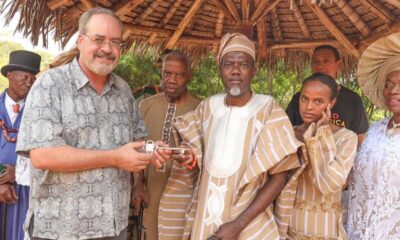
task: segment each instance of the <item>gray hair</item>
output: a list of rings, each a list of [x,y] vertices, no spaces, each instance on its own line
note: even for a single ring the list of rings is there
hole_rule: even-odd
[[[79,32],[84,34],[88,31],[87,30],[86,28],[89,21],[93,15],[96,15],[101,14],[110,16],[115,18],[119,24],[121,29],[121,32],[123,32],[123,24],[119,17],[116,14],[116,13],[111,10],[106,8],[96,7],[91,9],[90,9],[82,14],[79,20]]]
[[[165,55],[163,59],[162,66],[164,66],[165,62],[171,60],[175,60],[180,62],[185,65],[186,71],[187,73],[191,74],[191,61],[189,57],[185,54],[179,51],[175,50],[173,50]]]

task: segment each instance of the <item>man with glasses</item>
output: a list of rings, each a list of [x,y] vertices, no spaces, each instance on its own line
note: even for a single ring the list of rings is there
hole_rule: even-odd
[[[100,8],[93,8],[84,13],[79,19],[79,35],[76,43],[80,52],[78,57],[69,64],[48,70],[37,80],[27,99],[25,116],[22,121],[17,149],[18,154],[31,157],[33,167],[31,173],[31,194],[26,222],[31,239],[126,239],[126,230],[128,223],[131,172],[143,170],[149,163],[161,168],[166,152],[160,151],[152,154],[140,153],[144,142],[131,142],[145,137],[147,133],[128,84],[112,72],[117,65],[121,54],[123,26],[119,18],[111,10]]]
[[[1,74],[7,78],[9,82],[9,87],[4,92],[0,94],[0,205],[0,240],[24,240],[24,235],[23,226],[28,208],[29,196],[29,159],[18,157],[15,151],[21,119],[24,109],[25,99],[35,79],[35,74],[39,73],[41,57],[35,53],[23,50],[18,50],[10,53],[9,63],[1,68]]]
[[[178,51],[172,51],[165,55],[163,59],[161,73],[162,74],[161,85],[163,92],[140,101],[139,108],[149,132],[148,138],[152,140],[162,140],[165,144],[175,145],[171,132],[175,117],[185,114],[195,109],[200,101],[188,92],[187,87],[192,77],[191,68],[191,63],[189,57]],[[158,239],[157,234],[159,203],[172,167],[172,161],[168,161],[160,168],[156,168],[150,164],[145,170],[145,179],[139,173],[135,180],[134,196],[135,214],[139,212],[141,200],[148,202],[148,207],[145,212],[144,219],[144,224],[146,228],[147,240]]]
[[[296,187],[294,178],[289,178],[288,172],[299,167],[297,156],[297,149],[300,144],[296,139],[290,122],[285,113],[271,96],[257,94],[251,91],[251,84],[256,72],[254,43],[241,33],[225,34],[222,39],[218,56],[219,70],[226,93],[215,95],[201,102],[196,110],[177,118],[174,127],[178,133],[176,137],[181,140],[181,146],[189,149],[180,155],[173,155],[175,161],[160,203],[159,218],[159,239],[168,240],[189,238],[193,240],[216,239],[280,239],[286,232],[290,207],[294,200]]]

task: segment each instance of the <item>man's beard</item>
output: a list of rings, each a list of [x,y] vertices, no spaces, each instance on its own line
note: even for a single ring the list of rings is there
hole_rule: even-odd
[[[96,52],[93,57],[93,58],[87,61],[87,66],[90,70],[96,74],[101,76],[105,76],[111,73],[116,67],[118,63],[114,54],[107,54],[100,52]],[[113,60],[113,63],[109,64],[100,63],[96,61],[95,60],[96,57],[105,57]]]
[[[241,94],[241,90],[238,86],[234,86],[230,89],[229,90],[229,94],[234,97],[236,97],[240,95]]]

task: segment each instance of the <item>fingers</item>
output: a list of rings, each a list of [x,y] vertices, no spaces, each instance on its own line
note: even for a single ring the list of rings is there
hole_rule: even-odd
[[[18,196],[17,195],[14,186],[10,185],[3,185],[1,186],[0,197],[0,202],[7,203],[9,204],[12,203],[16,202],[18,200]]]
[[[0,175],[0,184],[4,184],[8,182],[8,175],[5,173],[4,173]]]
[[[18,199],[18,195],[17,197],[16,191],[14,186],[11,186],[11,198],[12,202],[16,202]]]
[[[142,148],[144,146],[145,142],[144,141],[140,141],[138,142],[134,142],[126,144],[129,145],[133,148],[135,149],[140,148]]]
[[[162,168],[164,163],[164,161],[160,161],[159,159],[155,158],[153,158],[151,162],[152,165],[156,168]]]
[[[6,169],[4,173],[0,174],[0,184],[8,183],[12,183],[15,182],[15,167],[11,165],[7,164],[9,165],[6,165]]]
[[[164,143],[166,142],[160,141],[156,141],[156,145],[162,147],[168,147],[168,144]]]
[[[135,197],[134,202],[134,215],[139,215],[140,207],[140,202],[141,202],[139,198]]]

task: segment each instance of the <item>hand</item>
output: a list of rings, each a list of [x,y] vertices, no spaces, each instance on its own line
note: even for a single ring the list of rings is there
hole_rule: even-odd
[[[151,163],[155,168],[159,168],[163,167],[164,163],[171,158],[172,151],[170,150],[162,149],[158,148],[157,150],[153,152],[152,157]],[[156,146],[161,147],[167,147],[169,146],[165,143],[161,141],[156,141]]]
[[[6,165],[6,171],[4,173],[0,174],[0,184],[10,183],[14,183],[15,181],[15,167],[11,165]]]
[[[331,104],[328,104],[327,108],[322,112],[322,116],[321,119],[318,120],[316,124],[316,128],[315,128],[316,130],[320,127],[322,126],[329,125],[331,118],[331,106],[332,108]]]
[[[193,167],[190,165],[193,163],[195,155],[193,151],[193,150],[186,146],[179,146],[186,149],[183,153],[173,153],[171,157],[173,160],[178,161],[181,165],[182,166],[189,168]]]
[[[233,240],[238,239],[240,234],[243,229],[242,228],[237,222],[233,221],[232,222],[226,223],[220,226],[218,230],[214,234],[217,239],[222,240]]]
[[[135,184],[134,189],[134,196],[132,200],[133,201],[134,209],[134,215],[138,215],[140,210],[141,204],[142,201],[146,202],[148,207],[149,199],[148,193],[146,190],[143,183],[138,183],[140,184]]]
[[[128,171],[134,172],[137,172],[143,170],[149,163],[152,157],[152,155],[151,154],[141,153],[136,150],[142,148],[144,144],[144,142],[134,142],[126,144],[125,145],[115,150],[114,150],[116,154],[116,161],[115,166]]]
[[[0,202],[9,204],[14,203],[18,200],[18,197],[16,193],[15,188],[13,185],[7,184],[1,184],[0,187]]]

